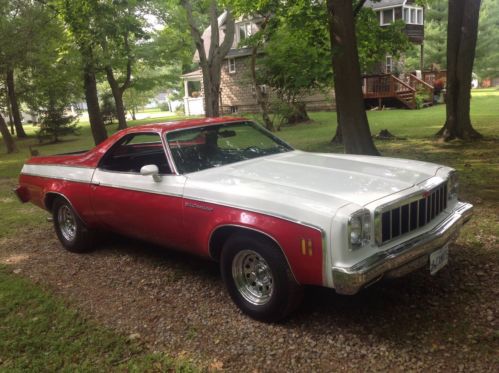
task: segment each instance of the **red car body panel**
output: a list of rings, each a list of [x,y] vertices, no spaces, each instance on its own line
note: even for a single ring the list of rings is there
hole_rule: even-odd
[[[139,132],[156,132],[162,135],[167,132],[199,125],[205,125],[247,120],[243,118],[226,118],[200,119],[134,127],[118,132],[90,151],[79,154],[35,157],[27,161],[26,165],[61,165],[61,176],[57,178],[43,177],[26,174],[21,174],[17,193],[21,200],[31,202],[47,210],[47,198],[51,193],[63,195],[70,203],[87,226],[108,229],[116,232],[206,257],[210,257],[210,241],[214,233],[222,227],[235,227],[260,232],[275,241],[282,250],[297,281],[302,284],[324,285],[323,270],[323,233],[316,228],[263,213],[189,199],[178,196],[153,193],[100,185],[95,185],[90,182],[77,182],[64,180],[64,166],[78,167],[92,171],[97,168],[101,158],[117,140],[130,133]]]

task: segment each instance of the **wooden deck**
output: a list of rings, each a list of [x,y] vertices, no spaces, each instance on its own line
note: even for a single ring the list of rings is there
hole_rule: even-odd
[[[411,109],[416,109],[418,105],[416,99],[416,95],[421,95],[423,99],[422,106],[429,106],[433,104],[433,96],[434,86],[428,82],[432,83],[437,79],[442,78],[441,73],[426,74],[428,75],[423,74],[423,80],[412,74],[408,74],[402,79],[390,74],[368,75],[362,77],[362,87],[365,101],[377,102],[377,106],[381,107],[384,102],[395,102],[404,107]]]

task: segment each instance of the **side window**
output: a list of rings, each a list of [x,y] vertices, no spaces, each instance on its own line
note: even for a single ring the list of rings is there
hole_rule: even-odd
[[[115,144],[114,144],[103,157],[99,164],[99,168],[103,170],[119,172],[138,173],[143,166],[153,164],[157,166],[161,174],[170,174],[171,172],[165,153],[163,145],[159,134],[155,133],[138,133],[126,135]]]

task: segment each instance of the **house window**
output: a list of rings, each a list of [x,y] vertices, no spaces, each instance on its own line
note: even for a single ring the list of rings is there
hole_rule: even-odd
[[[229,58],[228,61],[228,70],[230,74],[236,73],[236,62],[235,58]]]
[[[242,23],[244,24],[239,24],[238,28],[239,32],[239,42],[240,42],[246,39],[252,35],[252,30],[251,23]]]
[[[395,21],[395,17],[394,19],[395,13],[393,8],[391,9],[386,9],[381,11],[381,25],[388,25]]]
[[[391,74],[393,70],[393,60],[392,56],[387,55],[386,58],[385,69],[385,71],[387,74]]]
[[[230,106],[229,109],[230,113],[233,114],[238,113],[238,106]]]
[[[422,8],[410,7],[404,7],[403,12],[403,17],[404,21],[408,24],[421,25],[423,25],[423,10]]]

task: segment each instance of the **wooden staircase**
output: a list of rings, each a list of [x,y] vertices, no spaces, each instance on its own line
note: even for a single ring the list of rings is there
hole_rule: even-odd
[[[431,105],[433,98],[433,86],[416,77],[415,75],[410,74],[403,80],[391,74],[380,74],[378,75],[369,75],[363,77],[362,86],[364,99],[370,101],[377,100],[378,106],[381,107],[384,101],[395,101],[409,109],[416,109],[418,106],[416,99],[416,95],[423,95],[423,106]]]

